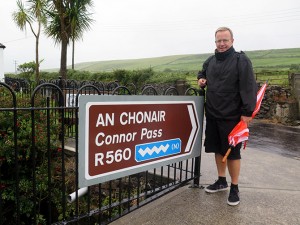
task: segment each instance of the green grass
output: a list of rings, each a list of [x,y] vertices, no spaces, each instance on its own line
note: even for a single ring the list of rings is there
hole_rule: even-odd
[[[111,72],[120,70],[135,71],[147,69],[151,68],[156,73],[146,82],[161,83],[165,83],[173,80],[184,79],[193,87],[198,88],[196,79],[198,71],[202,69],[202,64],[212,53],[207,53],[203,54],[174,55],[162,57],[122,60],[100,61],[80,63],[75,64],[75,70],[79,73],[85,71],[93,73],[98,72]],[[258,82],[264,82],[268,79],[269,84],[288,85],[288,74],[292,72],[300,72],[300,48],[291,48],[289,49],[272,49],[268,50],[246,51],[247,56],[251,59],[256,76]],[[294,70],[290,71],[292,66]]]
[[[122,60],[102,61],[88,62],[75,64],[75,69],[81,71],[99,72],[100,71],[112,71],[120,69],[131,70],[135,70],[151,68],[155,71],[161,72],[168,71],[193,71],[195,72],[201,69],[203,63],[212,53],[207,53],[203,54],[179,55],[151,58]],[[300,48],[293,48],[291,49],[274,49],[268,50],[246,51],[245,52],[249,57],[253,63],[253,67],[255,71],[259,72],[263,70],[289,70],[292,64],[300,64]]]

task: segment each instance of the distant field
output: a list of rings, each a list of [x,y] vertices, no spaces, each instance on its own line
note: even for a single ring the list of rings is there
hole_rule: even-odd
[[[120,69],[131,70],[145,69],[151,67],[153,70],[162,72],[165,71],[197,71],[201,69],[203,63],[212,53],[207,53],[203,54],[179,55],[151,58],[136,59],[122,60],[102,61],[88,62],[75,64],[75,70],[88,71],[92,72],[107,71],[112,71]],[[249,57],[252,61],[254,70],[258,72],[262,70],[289,70],[292,64],[300,64],[300,48],[294,48],[290,49],[274,49],[268,50],[246,51],[245,52]]]

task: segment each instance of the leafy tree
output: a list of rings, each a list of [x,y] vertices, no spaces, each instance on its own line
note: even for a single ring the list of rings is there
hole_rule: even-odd
[[[33,60],[32,62],[25,63],[18,66],[17,70],[22,73],[24,73],[31,74],[35,72],[36,64]]]
[[[61,54],[60,71],[60,75],[62,79],[66,79],[67,75],[67,47],[71,39],[75,40],[81,37],[83,32],[88,26],[90,23],[90,19],[89,15],[87,11],[88,6],[92,6],[92,0],[48,0],[50,4],[50,8],[47,12],[48,16],[48,21],[49,23],[46,29],[46,34],[54,39],[56,44],[59,43],[61,44]]]
[[[19,28],[23,31],[24,29],[26,32],[26,24],[28,24],[31,30],[31,31],[35,37],[36,57],[35,61],[36,65],[35,71],[36,77],[36,82],[38,83],[40,79],[39,68],[39,40],[42,27],[42,26],[46,24],[45,10],[47,5],[47,1],[45,0],[29,0],[27,1],[28,7],[26,8],[21,0],[17,0],[18,11],[13,12],[12,16],[14,21]],[[35,22],[37,26],[36,30],[33,28]]]
[[[30,62],[19,65],[17,69],[21,74],[18,75],[21,77],[23,77],[29,80],[30,80],[30,79],[34,73],[36,69],[36,64],[33,60],[32,62]]]

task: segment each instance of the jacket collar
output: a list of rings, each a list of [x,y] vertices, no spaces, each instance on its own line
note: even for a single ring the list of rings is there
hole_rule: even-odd
[[[216,59],[222,61],[226,59],[227,57],[235,52],[235,50],[232,45],[227,51],[223,52],[217,52],[219,51],[215,50],[215,55]]]

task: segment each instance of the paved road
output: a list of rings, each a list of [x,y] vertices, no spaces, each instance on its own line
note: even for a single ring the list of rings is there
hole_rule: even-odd
[[[278,124],[264,122],[260,120],[254,120],[249,127],[250,133],[249,140],[247,146],[259,149],[260,150],[278,154],[289,157],[300,159],[300,126],[285,126]]]
[[[190,188],[187,186],[182,187],[141,208],[136,210],[110,224],[113,225],[171,225],[175,224],[182,225],[255,225],[300,225],[300,151],[299,147],[300,139],[300,131],[299,127],[290,127],[254,121],[250,127],[250,137],[248,145],[245,151],[242,151],[242,165],[239,185],[241,197],[241,203],[235,207],[228,206],[226,202],[228,196],[228,192],[223,192],[212,194],[207,194],[202,188]],[[214,154],[207,154],[202,151],[201,164],[201,174],[200,183],[201,187],[212,183],[216,177],[217,172],[214,163]]]
[[[266,225],[299,225],[300,223],[300,152],[300,127],[290,127],[267,123],[263,123],[259,120],[254,120],[250,126],[250,137],[246,150],[242,152],[243,163],[239,185],[241,193],[241,203],[235,207],[228,206],[226,202],[228,196],[228,192],[212,194],[207,194],[203,189],[191,188],[187,186],[182,187],[139,209],[111,223],[113,225],[171,225],[175,224],[182,225],[213,225],[217,224],[222,225],[251,225],[255,224]],[[214,165],[214,158],[213,154],[207,154],[202,151],[200,185],[206,186],[214,181],[216,177],[216,169]]]

